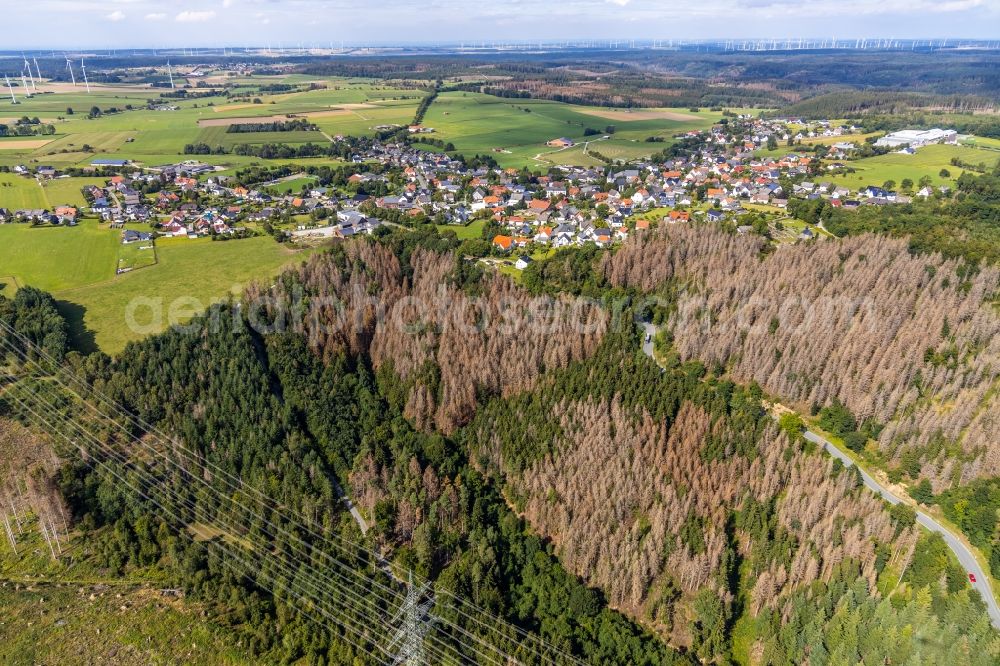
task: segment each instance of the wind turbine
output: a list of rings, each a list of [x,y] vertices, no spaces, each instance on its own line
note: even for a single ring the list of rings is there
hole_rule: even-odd
[[[5,73],[5,80],[12,99],[12,104],[18,104],[14,93],[13,88],[7,75]]]
[[[31,83],[32,92],[36,92],[37,90],[31,70],[30,65],[26,57],[22,53],[22,57],[24,62],[24,67],[22,71],[22,78],[24,78],[24,70],[26,70],[28,79],[30,79]]]
[[[33,58],[33,61],[35,65],[37,75],[38,75],[37,79],[40,83],[42,81],[42,77],[40,71],[40,69],[38,65],[37,58]]]
[[[167,62],[168,75],[170,83],[171,89],[175,89],[175,86],[174,81],[172,77],[172,71],[171,66],[169,60]]]
[[[74,87],[76,84],[75,75],[72,68],[72,61],[67,57],[66,59],[67,67],[71,76],[71,80]]]
[[[86,87],[88,94],[91,92],[86,72],[86,67],[82,59],[81,61],[81,67]]]

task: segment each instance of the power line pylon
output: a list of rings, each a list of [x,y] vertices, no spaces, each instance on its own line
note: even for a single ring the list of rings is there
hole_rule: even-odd
[[[390,626],[399,626],[389,645],[388,651],[395,654],[393,662],[394,666],[419,666],[426,663],[424,652],[424,638],[431,628],[436,619],[429,613],[435,602],[431,594],[430,583],[426,582],[419,586],[414,586],[412,573],[410,571],[407,595],[400,608],[390,622]]]

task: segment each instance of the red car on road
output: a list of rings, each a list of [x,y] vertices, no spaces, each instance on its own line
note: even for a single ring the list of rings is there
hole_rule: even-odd
[[[974,574],[970,572],[968,575],[971,583],[977,583],[976,578]]]

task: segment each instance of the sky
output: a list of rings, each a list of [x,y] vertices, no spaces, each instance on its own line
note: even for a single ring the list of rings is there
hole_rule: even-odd
[[[121,48],[136,47],[278,45],[295,48],[300,43],[314,46],[409,43],[607,39],[683,39],[775,37],[862,38],[961,38],[1000,39],[1000,0],[671,0],[210,0],[206,1],[98,0],[0,0],[0,49]]]

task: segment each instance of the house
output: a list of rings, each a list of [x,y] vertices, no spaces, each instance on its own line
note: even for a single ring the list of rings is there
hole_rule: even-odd
[[[510,250],[515,240],[510,236],[498,235],[493,238],[492,245],[505,252]]]
[[[122,235],[122,244],[129,244],[139,242],[147,242],[152,240],[152,234],[145,232],[141,232],[133,230],[125,230]]]
[[[78,212],[76,208],[71,206],[60,206],[55,209],[55,215],[59,218],[62,223],[72,226],[76,224],[76,219]]]
[[[530,256],[522,255],[517,260],[515,263],[515,268],[519,270],[523,270],[527,268],[533,261]]]
[[[550,207],[550,201],[543,199],[532,199],[528,207],[530,211],[537,213],[541,213],[547,211]]]
[[[725,215],[722,211],[715,209],[710,209],[707,213],[707,219],[712,222],[717,222],[723,219]]]
[[[610,243],[612,237],[611,230],[607,228],[599,228],[593,230],[593,235],[595,242],[601,245],[606,245]]]
[[[557,148],[568,148],[573,146],[576,144],[571,139],[564,137],[559,137],[551,140],[546,143],[547,146]]]
[[[124,167],[129,164],[129,160],[96,159],[91,162],[91,166],[96,167]]]
[[[870,185],[862,191],[862,194],[870,198],[881,198],[894,201],[896,194],[881,187]]]

